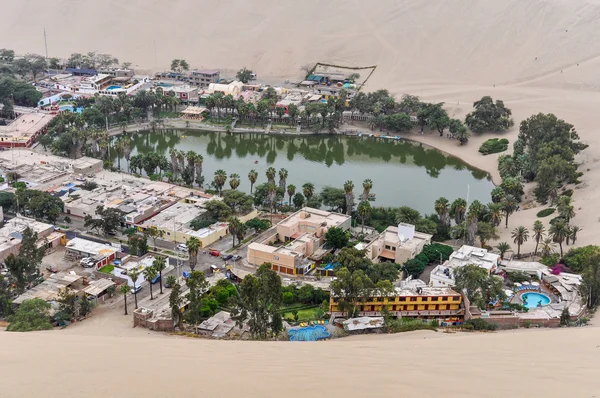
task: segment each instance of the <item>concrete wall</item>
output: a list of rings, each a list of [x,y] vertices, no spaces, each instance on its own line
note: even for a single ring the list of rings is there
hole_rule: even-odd
[[[134,327],[143,327],[151,330],[158,331],[174,331],[173,322],[171,319],[159,319],[153,318],[154,314],[152,310],[140,308],[134,311],[133,316]],[[143,312],[140,310],[145,310]]]

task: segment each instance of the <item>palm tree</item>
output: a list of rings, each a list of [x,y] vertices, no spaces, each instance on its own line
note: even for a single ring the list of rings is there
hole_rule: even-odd
[[[554,251],[554,243],[552,238],[548,237],[543,240],[541,245],[540,248],[540,253],[542,257],[546,257],[553,253]]]
[[[128,164],[127,170],[129,170],[129,163],[131,156],[131,140],[128,136],[124,136],[121,141],[121,145],[123,152],[123,154]],[[120,164],[119,167],[120,169]]]
[[[253,186],[256,182],[258,177],[258,172],[254,169],[252,169],[248,174],[248,178],[251,184],[251,195],[253,191]]]
[[[505,214],[505,228],[509,227],[508,226],[508,220],[510,215],[515,211],[518,206],[518,202],[514,196],[509,194],[507,195],[506,195],[502,203],[502,207]]]
[[[170,154],[172,170],[173,174],[176,174],[181,171],[179,171],[177,158],[178,154],[178,150],[172,148],[169,153]]]
[[[195,163],[197,156],[197,154],[193,151],[191,150],[186,153],[187,166],[188,172],[189,172],[191,176],[192,184],[195,179]]]
[[[569,237],[573,243],[571,244],[576,244],[577,234],[580,230],[583,229],[577,226],[573,226],[570,228]]]
[[[371,190],[373,186],[373,181],[370,179],[365,179],[362,184],[363,185],[363,189],[362,200],[365,201],[369,200],[369,195]]]
[[[144,278],[148,281],[150,288],[151,300],[153,300],[153,292],[152,285],[153,285],[152,281],[157,277],[158,273],[156,269],[154,267],[150,266],[151,267],[146,267],[143,271]]]
[[[123,155],[123,141],[121,137],[119,137],[116,141],[114,145],[114,148],[117,155],[118,167],[119,171],[121,169],[121,165],[120,164],[121,158]]]
[[[521,255],[520,254],[520,248],[523,243],[527,241],[529,236],[529,232],[528,229],[523,226],[518,226],[520,227],[515,228],[512,233],[511,236],[513,238],[513,242],[518,245],[518,249],[517,256]]]
[[[230,175],[230,186],[232,190],[236,190],[239,187],[240,183],[240,178],[239,174],[235,173],[234,173]]]
[[[266,172],[267,179],[269,184],[275,184],[275,177],[277,172],[275,168],[271,167],[269,167]]]
[[[166,258],[161,256],[156,256],[153,261],[152,266],[152,267],[156,269],[159,274],[160,292],[160,294],[163,294],[163,288],[162,273],[166,268]]]
[[[469,139],[471,135],[467,129],[466,127],[462,126],[462,128],[460,128],[456,131],[454,133],[455,137],[457,138],[460,143],[460,145],[463,145],[468,142]]]
[[[269,183],[266,187],[268,201],[271,214],[271,219],[275,208],[275,202],[277,191],[277,186]]]
[[[501,203],[494,203],[492,202],[487,205],[489,215],[490,219],[490,223],[495,227],[500,225],[502,218],[502,216],[503,208]]]
[[[236,217],[235,216],[231,216],[228,220],[229,232],[232,236],[233,240],[233,243],[232,248],[235,247],[235,239],[242,225],[241,221]]]
[[[137,291],[136,286],[137,280],[140,274],[140,271],[135,269],[128,272],[128,275],[131,280],[133,284],[133,288],[135,303],[135,309],[138,309],[137,295]]]
[[[123,295],[124,299],[124,305],[125,315],[128,315],[127,308],[127,293],[128,295],[131,291],[131,287],[129,285],[125,284],[124,284],[120,286],[120,293]]]
[[[554,242],[559,244],[561,257],[563,256],[563,252],[562,243],[565,240],[569,233],[568,225],[563,221],[557,221],[551,225],[550,230],[549,228],[549,233],[552,238]]]
[[[449,207],[449,203],[448,199],[444,197],[441,197],[435,201],[434,206],[436,212],[440,218],[441,224],[445,226],[449,226],[450,224]]]
[[[284,191],[286,191],[287,180],[288,176],[288,171],[284,168],[283,168],[279,170],[279,188],[283,190]]]
[[[454,200],[451,206],[450,213],[454,218],[457,225],[463,222],[465,217],[466,209],[467,204],[465,199],[459,198],[455,200]]]
[[[533,230],[533,238],[535,239],[536,243],[534,254],[537,255],[538,248],[539,244],[544,238],[545,233],[545,229],[543,224],[540,220],[536,220],[534,223]]]
[[[203,179],[202,175],[203,167],[203,156],[199,154],[196,155],[194,166],[195,164],[195,181],[200,187],[203,183]]]
[[[511,249],[510,245],[506,242],[500,242],[496,247],[500,252],[500,256],[503,261],[504,258],[504,254]]]
[[[358,214],[361,219],[361,232],[364,232],[364,224],[365,220],[370,214],[372,209],[370,203],[364,200],[359,203],[357,210]]]
[[[192,271],[194,271],[195,268],[197,263],[197,257],[200,246],[201,248],[201,243],[198,239],[194,237],[190,237],[186,242],[186,245],[188,249],[189,259],[189,264]]]
[[[219,196],[222,196],[222,189],[227,179],[227,175],[225,171],[221,169],[220,169],[216,171],[215,171],[214,175],[213,184],[217,189],[219,193]]]
[[[302,185],[303,190],[303,194],[305,197],[308,202],[313,196],[314,194],[314,185],[311,183],[306,183]]]
[[[351,216],[352,212],[354,199],[353,192],[354,185],[352,181],[349,180],[344,183],[344,187],[346,204],[346,214]]]
[[[287,186],[287,193],[289,197],[289,203],[288,201],[289,206],[292,206],[292,198],[296,192],[296,186],[293,184],[291,184]]]
[[[475,241],[475,237],[477,233],[477,223],[481,212],[483,208],[481,204],[478,200],[474,200],[470,206],[468,211],[466,220],[467,222],[467,244],[472,246]]]
[[[166,285],[168,285],[170,287],[174,286],[177,282],[177,278],[173,275],[169,275],[166,279]]]
[[[575,215],[574,206],[570,205],[568,206],[559,206],[559,215],[566,219],[567,224],[569,223],[571,219],[575,217]]]

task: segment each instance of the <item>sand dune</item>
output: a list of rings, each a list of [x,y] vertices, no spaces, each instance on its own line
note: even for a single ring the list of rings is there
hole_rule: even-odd
[[[281,2],[276,0],[243,1],[71,0],[1,0],[0,47],[13,48],[19,52],[44,52],[43,27],[47,28],[49,56],[67,56],[73,52],[104,51],[148,70],[165,69],[173,58],[186,58],[193,67],[223,68],[228,74],[245,65],[267,79],[299,78],[302,64],[319,61],[351,65],[379,65],[366,89],[387,88],[397,94],[410,93],[445,103],[452,114],[460,117],[470,111],[471,103],[485,94],[502,99],[512,108],[516,123],[536,112],[552,112],[575,125],[588,148],[579,158],[585,175],[575,197],[577,216],[572,223],[583,227],[578,244],[597,243],[599,227],[597,212],[600,148],[596,116],[600,101],[598,71],[600,52],[600,2],[591,0],[505,0],[402,1],[398,0]],[[503,397],[508,396],[553,397],[598,395],[600,387],[592,372],[599,367],[597,328],[545,331],[524,331],[482,335],[416,335],[361,338],[307,345],[161,339],[155,335],[140,339],[146,332],[105,337],[102,321],[79,333],[1,334],[0,352],[4,366],[3,396],[33,396],[44,392],[50,396],[82,396],[169,396],[185,392],[214,396],[304,396],[308,393],[335,396],[420,396]],[[473,137],[466,147],[431,134],[418,138],[491,172],[497,181],[496,156],[481,157],[476,149],[487,136]],[[531,227],[539,207],[514,215],[508,230],[501,228],[502,239],[510,242],[510,230],[520,224]],[[517,127],[504,135],[514,142]],[[37,376],[26,383],[21,375],[33,373]],[[521,251],[533,250],[530,241]],[[68,382],[62,371],[70,370]]]

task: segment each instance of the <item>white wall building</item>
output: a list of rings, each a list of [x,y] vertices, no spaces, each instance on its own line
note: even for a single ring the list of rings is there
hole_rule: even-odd
[[[450,287],[455,285],[454,273],[456,269],[470,264],[474,264],[485,269],[490,273],[495,272],[500,260],[500,256],[489,252],[485,249],[464,245],[457,251],[453,252],[447,261],[433,269],[430,275],[429,285],[433,287]]]

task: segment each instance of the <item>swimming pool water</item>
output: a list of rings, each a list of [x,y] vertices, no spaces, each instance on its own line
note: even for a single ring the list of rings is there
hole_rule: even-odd
[[[105,89],[108,91],[119,89],[123,88],[120,86],[112,85],[107,88]]]
[[[530,308],[537,308],[540,301],[542,306],[546,305],[550,303],[550,298],[544,294],[538,293],[526,293],[521,296],[525,307]]]
[[[322,339],[329,338],[330,334],[324,326],[320,325],[316,325],[314,326],[310,326],[298,329],[289,330],[288,334],[290,338],[290,341],[316,341]]]

